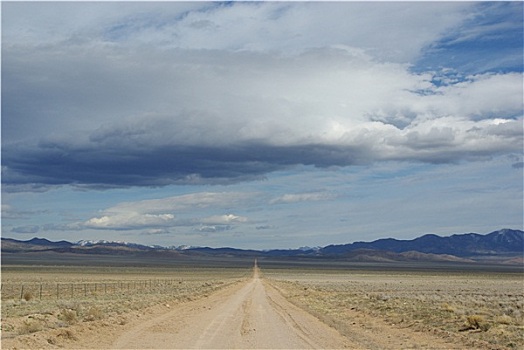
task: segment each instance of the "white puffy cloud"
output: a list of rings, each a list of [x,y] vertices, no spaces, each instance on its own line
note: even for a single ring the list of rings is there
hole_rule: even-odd
[[[253,194],[236,192],[200,192],[196,193],[157,199],[153,199],[131,202],[124,202],[103,210],[102,214],[91,218],[81,223],[66,224],[63,229],[71,228],[82,229],[129,230],[145,229],[144,234],[151,234],[166,233],[169,228],[180,227],[195,227],[199,232],[204,227],[214,227],[214,231],[225,229],[232,229],[234,225],[249,223],[248,217],[232,214],[232,213],[208,216],[204,214],[215,211],[222,211],[229,207],[238,205],[253,197]],[[61,229],[55,225],[52,229]]]
[[[480,119],[498,117],[506,118],[509,117],[522,116],[523,80],[521,73],[492,74],[488,73],[484,74],[467,77],[467,81],[441,87],[435,89],[436,94],[427,98],[427,102],[426,109],[433,110],[438,114],[443,115],[451,115],[473,119]]]
[[[133,229],[151,227],[160,227],[173,225],[172,224],[175,218],[173,214],[154,214],[130,212],[121,212],[121,213],[105,215],[98,217],[91,218],[82,225],[87,228],[102,229]]]

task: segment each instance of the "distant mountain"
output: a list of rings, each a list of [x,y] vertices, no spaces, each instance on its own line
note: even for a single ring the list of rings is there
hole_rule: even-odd
[[[224,248],[219,248],[199,247],[192,247],[194,248],[185,249],[185,251],[189,251],[213,255],[230,255],[243,256],[260,255],[261,252],[257,250],[250,250],[231,248],[226,247]]]
[[[33,245],[46,246],[50,246],[61,247],[68,246],[72,245],[72,243],[62,240],[63,241],[53,242],[48,240],[44,238],[36,238],[36,237],[26,242]]]
[[[61,248],[68,248],[74,245],[72,243],[65,241],[52,242],[46,239],[40,238],[35,238],[25,241],[20,241],[15,239],[5,238],[1,238],[1,248],[2,252],[11,252],[34,251],[48,250],[52,249]]]
[[[391,251],[368,249],[356,249],[340,255],[345,261],[364,262],[393,262],[422,261],[445,262],[453,262],[472,263],[474,260],[464,258],[460,258],[452,255],[444,254],[430,254],[412,251],[397,253]]]
[[[163,247],[155,245],[151,246],[126,242],[101,240],[95,241],[87,241],[83,240],[75,243],[64,241],[54,242],[41,238],[34,238],[25,242],[8,238],[2,238],[1,251],[7,253],[17,253],[47,251],[59,253],[90,254],[132,254],[149,257],[160,256],[182,257],[187,256],[255,257],[302,258],[337,259],[348,261],[364,261],[377,262],[400,261],[428,261],[471,262],[475,260],[487,260],[517,264],[521,264],[524,256],[524,231],[508,229],[503,229],[484,235],[475,233],[457,234],[447,237],[429,234],[410,240],[399,240],[391,238],[381,239],[370,242],[357,242],[346,244],[312,248],[304,247],[297,249],[280,249],[261,251],[230,248],[219,248],[180,246]]]
[[[411,240],[399,240],[391,238],[381,239],[371,242],[357,242],[349,244],[337,245],[330,245],[325,247],[320,250],[320,254],[325,255],[343,255],[359,249],[366,249],[388,251],[399,253],[411,251],[415,251],[428,254],[446,254],[461,257],[467,257],[487,255],[514,254],[524,254],[524,231],[507,229],[503,229],[484,235],[473,233],[461,234],[457,234],[447,237],[443,237],[432,234],[428,234]]]
[[[166,248],[159,246],[148,246],[140,244],[120,241],[116,241],[98,240],[94,241],[86,240],[82,240],[75,243],[74,246],[79,247],[93,247],[97,246],[114,247],[122,247],[135,248],[141,250],[147,250],[159,248],[166,249]]]

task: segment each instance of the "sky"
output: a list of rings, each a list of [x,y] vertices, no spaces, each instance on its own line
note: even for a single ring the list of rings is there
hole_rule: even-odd
[[[168,246],[184,245],[265,249],[323,246],[384,238],[411,239],[424,234],[487,233],[503,228],[523,229],[523,2],[2,2],[1,75],[2,236],[20,239],[36,237],[72,241],[102,239]]]

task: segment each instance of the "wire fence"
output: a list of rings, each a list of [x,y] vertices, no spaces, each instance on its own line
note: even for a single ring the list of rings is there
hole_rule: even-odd
[[[14,283],[10,282],[1,284],[1,300],[16,299],[29,301],[32,300],[47,300],[52,299],[56,300],[73,299],[77,298],[110,295],[126,295],[145,294],[164,293],[173,290],[175,286],[179,286],[184,282],[180,280],[168,279],[151,279],[147,280],[116,281],[100,282],[58,282],[54,283],[46,282],[22,283]]]

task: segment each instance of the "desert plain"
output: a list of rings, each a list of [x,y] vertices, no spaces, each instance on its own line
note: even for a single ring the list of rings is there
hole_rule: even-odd
[[[157,265],[123,264],[112,266],[101,264],[54,265],[48,264],[2,264],[2,349],[98,349],[161,348],[303,348],[394,349],[524,349],[524,276],[520,267],[465,265],[391,265],[339,262],[247,260],[227,261]]]

